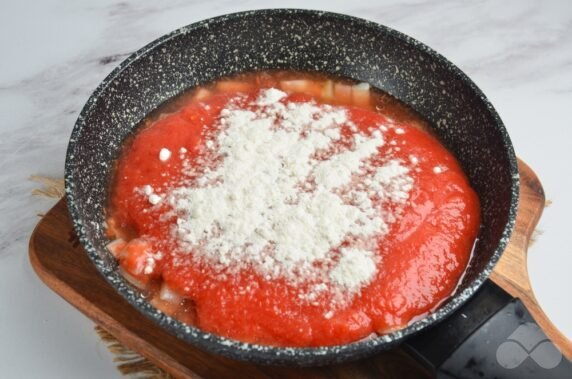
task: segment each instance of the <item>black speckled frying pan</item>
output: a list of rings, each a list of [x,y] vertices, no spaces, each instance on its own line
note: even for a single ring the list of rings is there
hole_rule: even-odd
[[[130,56],[104,80],[89,99],[75,125],[68,147],[65,174],[67,200],[76,231],[95,266],[113,287],[135,307],[165,329],[191,344],[232,358],[268,364],[301,365],[320,365],[360,358],[406,342],[435,367],[443,369],[454,357],[468,354],[462,342],[475,336],[486,336],[485,320],[505,316],[510,307],[525,308],[486,280],[507,244],[515,221],[519,188],[517,164],[511,142],[501,120],[485,96],[463,72],[431,49],[411,38],[381,25],[338,14],[300,10],[263,10],[228,15],[192,24],[156,40]],[[432,314],[396,332],[341,346],[314,348],[280,348],[240,343],[207,333],[166,316],[144,300],[136,289],[129,285],[117,271],[115,259],[105,250],[104,211],[113,160],[118,156],[123,141],[146,115],[168,99],[194,86],[237,72],[276,68],[316,71],[341,75],[371,84],[407,103],[431,123],[440,139],[458,158],[480,198],[482,207],[482,228],[477,246],[458,291]],[[474,359],[492,353],[478,346],[470,354]],[[513,316],[504,321],[508,329],[520,321]]]

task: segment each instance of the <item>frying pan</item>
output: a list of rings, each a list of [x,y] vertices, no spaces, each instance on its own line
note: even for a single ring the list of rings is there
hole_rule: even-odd
[[[322,365],[361,358],[406,342],[412,352],[437,371],[451,370],[451,358],[467,356],[462,343],[475,336],[486,337],[484,324],[502,316],[507,329],[531,318],[519,301],[512,298],[486,279],[506,246],[515,222],[519,189],[517,162],[510,139],[500,118],[486,97],[464,73],[433,50],[406,35],[377,24],[348,16],[317,11],[280,9],[245,12],[210,19],[184,27],[156,40],[130,56],[103,81],[88,100],[75,125],[68,146],[65,169],[66,196],[73,223],[82,244],[99,272],[131,304],[166,330],[189,343],[211,352],[232,358],[266,364],[297,365]],[[116,261],[107,250],[104,223],[105,207],[113,163],[119,153],[123,142],[146,115],[168,99],[190,88],[233,73],[266,69],[288,69],[323,72],[347,77],[370,84],[394,96],[412,107],[431,124],[440,140],[458,159],[479,196],[482,209],[482,225],[472,257],[457,291],[434,312],[400,330],[373,338],[339,346],[308,348],[282,348],[236,342],[184,324],[162,313],[152,306],[118,273]],[[491,352],[477,346],[470,354],[474,358]]]

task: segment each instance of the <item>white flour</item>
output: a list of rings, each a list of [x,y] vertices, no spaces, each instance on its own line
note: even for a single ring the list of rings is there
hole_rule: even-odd
[[[250,268],[268,279],[283,278],[295,285],[306,283],[306,292],[299,297],[313,301],[325,288],[334,291],[337,298],[349,300],[375,277],[379,265],[383,264],[376,252],[377,242],[388,232],[388,225],[395,221],[413,185],[408,169],[403,162],[395,159],[385,161],[379,168],[371,162],[384,142],[383,132],[387,126],[373,125],[374,133],[353,133],[351,137],[343,136],[342,129],[357,130],[348,118],[344,108],[310,103],[285,102],[286,94],[276,89],[262,90],[254,102],[246,105],[237,100],[228,104],[218,120],[219,133],[206,142],[206,150],[220,157],[220,162],[212,169],[202,173],[199,180],[190,180],[187,185],[171,189],[160,197],[148,189],[150,203],[167,202],[178,219],[172,233],[182,251],[191,251],[194,258],[204,260],[227,274]],[[390,202],[398,211],[390,215],[387,210]]]

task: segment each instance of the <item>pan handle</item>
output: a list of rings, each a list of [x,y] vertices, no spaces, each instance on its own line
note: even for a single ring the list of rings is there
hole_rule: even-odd
[[[547,337],[518,298],[514,298],[488,279],[475,295],[471,298],[451,316],[433,327],[414,336],[406,341],[404,347],[433,372],[438,379],[527,378],[557,379],[572,378],[572,364]]]

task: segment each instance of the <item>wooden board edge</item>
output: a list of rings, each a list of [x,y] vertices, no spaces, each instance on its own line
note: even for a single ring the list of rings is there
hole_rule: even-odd
[[[524,229],[522,233],[515,236],[509,245],[510,252],[506,250],[489,278],[514,297],[519,298],[524,304],[535,320],[548,337],[568,359],[572,361],[572,343],[548,317],[540,305],[534,293],[529,277],[527,260],[530,240],[543,213],[546,201],[544,190],[536,173],[526,163],[519,159],[519,169],[521,177],[521,202],[519,206],[519,214],[524,211],[529,215],[524,226],[521,218],[519,227]],[[521,208],[527,206],[526,210]]]
[[[160,350],[137,335],[115,325],[116,321],[109,315],[98,307],[94,307],[83,295],[72,288],[45,269],[37,255],[34,245],[34,237],[40,224],[39,222],[31,236],[29,244],[29,260],[33,269],[42,282],[67,302],[79,311],[116,338],[124,346],[138,353],[158,366],[176,378],[184,378],[202,379],[201,377]]]

